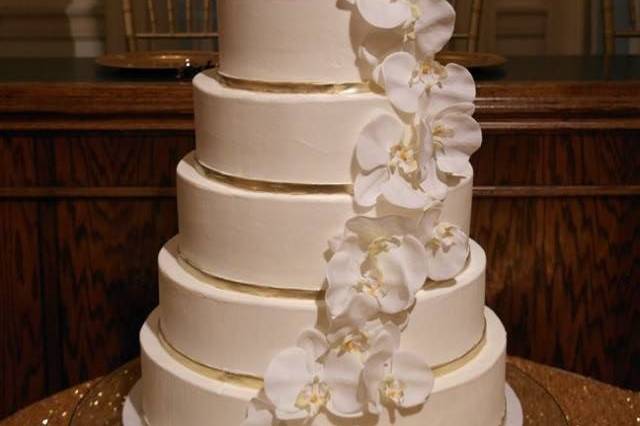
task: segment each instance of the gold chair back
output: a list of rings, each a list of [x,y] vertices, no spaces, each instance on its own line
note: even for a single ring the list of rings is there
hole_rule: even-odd
[[[178,2],[174,0],[143,0],[146,2],[141,7],[145,9],[145,31],[138,31],[134,7],[133,0],[122,0],[123,17],[128,50],[132,52],[138,50],[140,40],[194,39],[215,39],[219,34],[214,30],[212,16],[214,12],[212,5],[213,0],[183,0],[179,3],[184,6],[181,10],[177,10]],[[203,15],[196,14],[193,9],[200,7]],[[197,16],[202,16],[202,23],[196,23]],[[163,16],[163,22],[160,22],[159,16]]]
[[[477,52],[479,47],[479,43],[483,5],[483,0],[471,0],[471,8],[468,28],[466,32],[458,32],[453,35],[453,40],[467,40],[467,52]],[[458,1],[454,0],[449,0],[459,14],[459,8]]]
[[[603,13],[604,45],[605,54],[610,55],[615,54],[615,41],[619,38],[640,38],[640,29],[637,21],[638,13],[636,0],[627,0],[631,27],[631,30],[623,31],[618,31],[615,24],[614,1],[612,0],[602,0]]]

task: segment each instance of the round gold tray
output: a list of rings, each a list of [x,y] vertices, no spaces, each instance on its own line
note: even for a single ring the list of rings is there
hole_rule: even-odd
[[[217,63],[218,55],[216,52],[204,51],[147,51],[143,52],[132,52],[102,55],[96,59],[96,63],[106,67],[124,69],[151,70],[169,70],[174,69],[178,70],[187,67],[194,67],[198,68],[208,66],[212,66]]]
[[[436,55],[436,59],[443,64],[455,63],[470,69],[490,68],[494,68],[502,66],[507,62],[506,58],[500,55],[491,53],[472,52],[443,51]]]
[[[122,425],[122,410],[125,398],[131,389],[140,377],[140,364],[138,359],[125,365],[104,378],[90,390],[78,404],[71,418],[70,426],[106,425]],[[564,426],[568,424],[564,414],[554,398],[537,382],[521,370],[507,362],[507,381],[517,395],[522,405],[524,416],[524,426]]]

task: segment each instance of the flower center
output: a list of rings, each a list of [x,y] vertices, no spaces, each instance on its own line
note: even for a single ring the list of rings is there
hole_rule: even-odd
[[[428,247],[435,251],[443,247],[449,247],[452,241],[454,228],[452,225],[445,223],[440,223],[433,229],[434,236],[427,244]]]
[[[388,237],[379,237],[375,239],[368,245],[367,252],[368,257],[375,257],[382,253],[388,252],[391,248],[392,242],[393,244],[393,239]]]
[[[391,376],[386,376],[381,385],[381,393],[383,398],[396,404],[396,405],[400,405],[401,401],[404,397],[404,384]]]
[[[444,147],[444,140],[447,138],[452,138],[456,135],[454,129],[445,126],[445,125],[442,121],[438,120],[434,124],[432,128],[432,138],[434,144],[438,149],[442,150]]]
[[[392,171],[401,170],[406,175],[414,174],[419,170],[418,161],[418,150],[415,141],[414,135],[411,129],[406,130],[403,140],[399,143],[391,147],[390,152],[390,158],[388,166]]]
[[[367,294],[376,298],[378,298],[385,295],[387,291],[384,284],[383,275],[382,271],[375,264],[372,269],[366,272],[358,284],[358,290],[363,293]]]
[[[368,337],[366,333],[360,330],[358,330],[346,336],[343,341],[341,346],[342,352],[357,353],[364,353],[369,349],[368,341]]]
[[[420,75],[420,79],[426,86],[426,90],[431,90],[432,87],[436,86],[440,86],[442,82],[448,77],[448,73],[446,69],[443,65],[438,62],[434,60],[428,60],[423,62],[419,65],[419,69],[417,73]]]
[[[309,416],[312,417],[318,414],[319,410],[327,403],[330,397],[328,385],[320,381],[320,380],[316,375],[312,383],[306,385],[299,394],[296,400],[295,406],[300,409],[307,411]]]

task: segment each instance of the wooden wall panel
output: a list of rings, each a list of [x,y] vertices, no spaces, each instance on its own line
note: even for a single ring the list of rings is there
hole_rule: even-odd
[[[605,196],[598,193],[602,185],[621,191],[628,186],[640,184],[640,148],[637,131],[610,131],[559,132],[520,132],[516,135],[486,132],[484,145],[474,159],[477,185],[495,186],[516,185],[519,190],[511,196],[498,198],[489,195],[474,199],[472,235],[487,251],[489,263],[487,274],[487,303],[496,310],[508,329],[510,353],[565,368],[612,383],[634,388],[640,387],[640,372],[632,359],[640,359],[640,340],[634,331],[640,324],[640,270],[637,264],[640,259],[640,199],[639,195]],[[577,197],[562,190],[577,186],[583,188],[585,194]],[[538,190],[542,188],[554,188],[552,197]]]
[[[157,305],[157,277],[156,256],[162,245],[177,232],[177,219],[174,195],[175,169],[179,160],[194,147],[192,132],[117,132],[43,132],[7,133],[0,137],[0,187],[5,188],[5,194],[0,200],[0,243],[3,247],[0,266],[0,418],[31,402],[71,385],[108,372],[138,354],[138,332],[146,316]]]
[[[0,293],[0,417],[9,412],[15,407],[23,406],[41,397],[46,391],[46,375],[44,359],[44,331],[42,325],[41,301],[42,297],[39,261],[38,205],[34,202],[16,204],[0,199]],[[6,185],[35,184],[37,180],[36,171],[31,161],[34,149],[32,141],[28,138],[0,136],[0,186]],[[16,166],[11,168],[5,167],[8,163]]]

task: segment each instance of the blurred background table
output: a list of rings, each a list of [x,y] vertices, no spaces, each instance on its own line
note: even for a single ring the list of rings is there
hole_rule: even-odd
[[[91,59],[0,59],[0,243],[3,248],[0,268],[0,418],[60,390],[105,374],[138,354],[138,329],[157,302],[156,255],[161,246],[177,232],[175,197],[175,166],[194,146],[192,94],[190,82],[176,80],[174,72],[154,73],[121,72],[97,67]],[[488,251],[487,303],[499,314],[509,332],[509,353],[636,390],[640,387],[640,202],[640,57],[543,57],[511,58],[503,69],[478,72],[477,118],[484,128],[485,142],[473,159],[476,184],[471,235]]]

